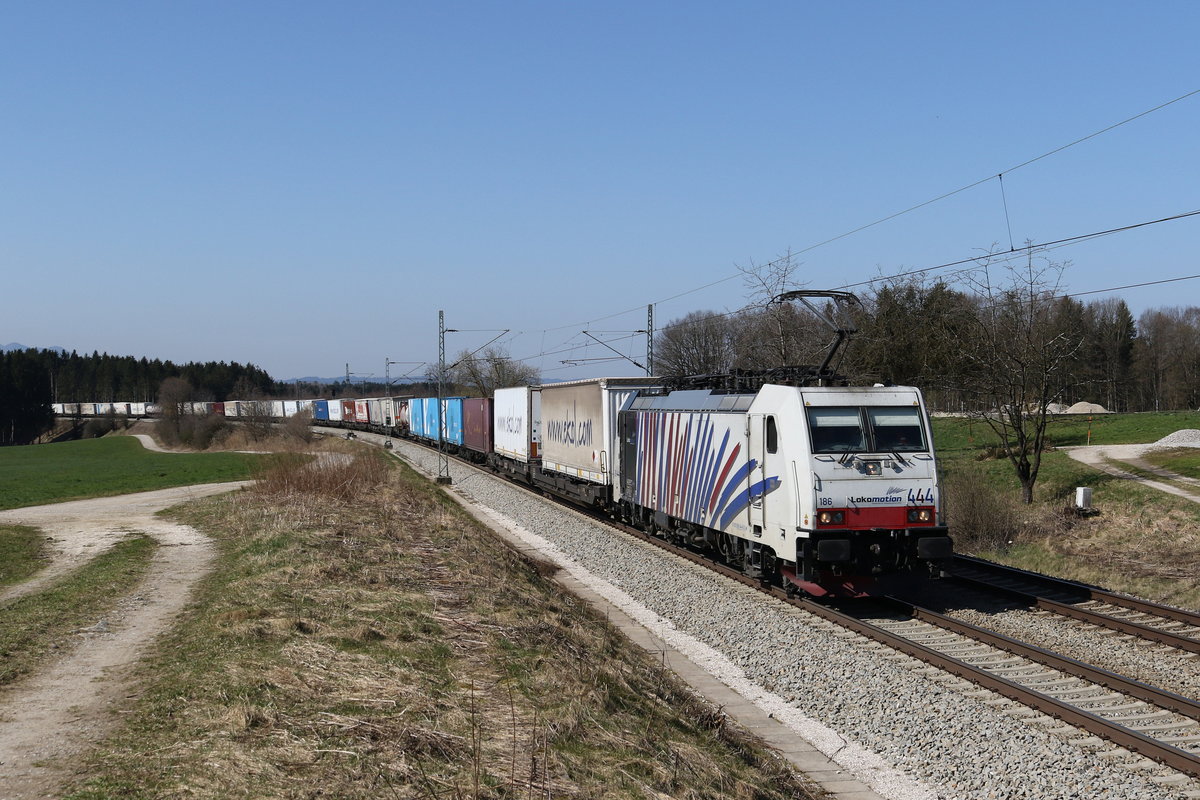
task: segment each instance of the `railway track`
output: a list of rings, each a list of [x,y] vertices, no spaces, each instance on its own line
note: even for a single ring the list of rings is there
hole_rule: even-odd
[[[1200,778],[1200,702],[956,619],[894,597],[872,604],[839,608],[794,596],[712,559],[631,527],[614,523],[604,515],[593,515],[597,520],[662,549],[895,650],[1070,725],[1088,735],[1099,737],[1161,764],[1182,775]],[[1078,599],[1076,585],[1065,582],[1063,599]],[[1114,595],[1146,607],[1154,605]],[[1107,593],[1084,586],[1102,598]],[[578,512],[580,507],[565,503]]]
[[[1163,644],[1182,651],[1200,654],[1200,614],[1115,593],[1078,583],[1033,573],[967,556],[956,555],[948,571],[953,579],[963,584],[1003,594],[1018,601],[1054,614]]]
[[[1020,641],[960,621],[897,598],[887,598],[866,609],[839,609],[812,600],[790,597],[784,590],[744,576],[741,572],[628,526],[618,526],[632,535],[854,632],[1142,755],[1189,776],[1200,777],[1200,703]],[[886,616],[873,622],[871,611],[878,612],[882,604]]]

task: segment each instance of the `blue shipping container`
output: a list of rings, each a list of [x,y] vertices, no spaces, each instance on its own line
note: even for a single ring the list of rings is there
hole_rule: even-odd
[[[425,411],[425,398],[414,398],[410,400],[410,430],[412,435],[423,438],[428,438]]]
[[[323,420],[327,421],[329,418],[328,401],[324,400],[314,400],[312,404],[313,420]]]
[[[463,398],[459,397],[443,398],[442,403],[444,412],[442,416],[445,424],[442,428],[442,434],[446,442],[460,446],[464,443],[463,434]]]
[[[441,426],[440,421],[440,416],[437,398],[424,398],[423,403],[424,433],[424,437],[435,441],[439,439]]]

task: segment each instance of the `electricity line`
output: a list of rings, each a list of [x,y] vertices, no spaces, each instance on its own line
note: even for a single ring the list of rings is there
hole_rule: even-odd
[[[842,285],[837,289],[846,289],[859,286],[869,285],[885,280],[906,277],[970,263],[977,263],[984,258],[1032,252],[1072,244],[1081,243],[1089,240],[1166,222],[1174,221],[1200,215],[1200,209],[1167,217],[1095,232],[1068,237],[1040,244],[1031,244],[1002,253],[990,253],[963,259],[925,268],[898,273],[884,277]]]
[[[952,267],[979,263],[986,259],[993,259],[1001,263],[1026,254],[1059,248],[1167,222],[1176,221],[1200,215],[1200,209],[1166,217],[1063,238],[1040,244],[1031,243],[1020,248],[994,253],[987,253],[919,269],[911,270],[835,287],[839,291],[927,273]],[[1075,297],[1200,278],[1200,275],[1193,275],[1061,295],[1061,297]],[[684,326],[737,315],[752,309],[755,305],[748,305],[736,310],[716,313],[696,319],[676,321],[672,326]],[[586,346],[586,342],[576,345],[515,360],[524,362],[545,356],[572,352]],[[632,333],[607,341],[614,342],[635,338],[641,333]]]
[[[1196,89],[1060,146],[1003,170],[922,202],[799,250],[789,252],[786,256],[764,263],[762,267],[770,267],[801,254],[814,250],[974,188],[995,179],[1002,179],[1002,175],[1014,172],[1057,154],[1196,95],[1200,93],[1200,89]],[[742,276],[737,273],[653,302],[654,306],[721,284]],[[544,329],[548,332],[572,328],[621,316],[644,308],[646,304],[642,302],[639,306],[582,322]]]
[[[1109,288],[1078,292],[1061,295],[1063,297],[1077,297],[1123,290],[1195,279],[1200,279],[1200,274],[1152,281]]]

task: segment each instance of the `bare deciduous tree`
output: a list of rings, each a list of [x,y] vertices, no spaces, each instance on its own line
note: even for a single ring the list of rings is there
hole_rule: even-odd
[[[758,369],[794,365],[802,362],[799,353],[800,345],[806,338],[800,324],[802,318],[793,305],[772,303],[774,298],[791,289],[801,288],[801,284],[794,284],[792,278],[801,265],[788,250],[786,254],[768,263],[737,267],[743,276],[743,283],[748,293],[749,303],[740,318],[737,352],[737,366],[749,369]]]
[[[167,421],[178,420],[186,411],[185,404],[191,401],[193,392],[192,386],[187,380],[177,377],[168,377],[161,383],[158,394],[158,401],[163,419]]]
[[[491,346],[479,353],[461,352],[448,368],[447,382],[462,385],[484,397],[489,397],[499,388],[536,384],[540,381],[540,374],[536,368],[512,358],[501,346]]]
[[[1023,267],[1003,267],[1003,276],[998,275],[996,259],[992,254],[982,259],[980,269],[967,278],[978,297],[979,304],[971,335],[960,341],[962,364],[958,372],[959,392],[974,400],[971,413],[994,430],[1021,484],[1024,503],[1031,503],[1040,467],[1051,404],[1062,389],[1060,374],[1081,346],[1079,331],[1064,330],[1055,320],[1056,298],[1066,264],[1035,258],[1031,250]]]
[[[655,369],[657,374],[668,377],[682,377],[686,376],[727,373],[733,365],[736,323],[730,316],[710,311],[694,311],[679,319],[672,321],[656,334],[655,351]]]
[[[274,418],[272,414],[271,400],[251,400],[249,401],[240,401],[238,419],[242,424],[242,428],[251,440],[258,441],[268,438],[272,434],[274,427]]]

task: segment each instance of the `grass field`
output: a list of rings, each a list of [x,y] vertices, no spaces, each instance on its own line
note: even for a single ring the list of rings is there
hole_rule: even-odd
[[[43,536],[37,529],[23,526],[0,525],[0,588],[23,581],[38,571],[44,562],[41,560]]]
[[[144,687],[122,725],[92,757],[78,784],[61,795],[72,800],[101,800],[175,797],[498,798],[691,798],[695,800],[801,800],[814,797],[779,762],[725,722],[724,714],[694,697],[656,657],[639,650],[581,602],[544,577],[551,569],[524,559],[483,529],[434,485],[377,453],[362,451],[317,473],[287,459],[246,494],[189,502],[171,515],[210,534],[221,552],[216,571],[202,583],[192,610],[143,667]]]
[[[935,418],[933,424],[943,482],[945,506],[957,550],[1025,568],[1053,574],[1188,607],[1200,607],[1200,505],[1129,480],[1111,476],[1071,459],[1065,451],[1044,452],[1032,505],[1021,504],[1019,483],[1008,459],[987,456],[998,441],[986,424],[955,418]],[[1087,443],[1090,423],[1092,445],[1152,443],[1179,429],[1200,428],[1200,414],[1187,412],[1100,415],[1056,418],[1050,425],[1051,444],[1061,446]],[[1149,454],[1147,460],[1185,476],[1200,477],[1200,449],[1183,448]],[[1076,486],[1091,487],[1097,515],[1083,518],[1071,510]],[[1135,473],[1143,472],[1121,463],[1120,468]]]
[[[33,446],[0,448],[0,510],[84,498],[116,495],[178,486],[249,479],[256,468],[263,463],[264,456],[235,453],[166,454],[148,451],[133,437],[115,436],[99,439]]]
[[[1053,417],[1047,429],[1049,445],[1056,446],[1130,444],[1152,443],[1172,432],[1182,429],[1200,429],[1200,412],[1149,412],[1133,414],[1061,415]],[[939,453],[952,454],[958,451],[978,450],[996,443],[997,439],[988,426],[981,421],[947,417],[938,417],[933,420],[934,437]]]
[[[1180,448],[1172,450],[1153,451],[1143,456],[1146,460],[1158,466],[1187,477],[1200,479],[1200,448]]]

